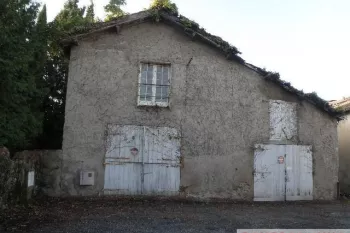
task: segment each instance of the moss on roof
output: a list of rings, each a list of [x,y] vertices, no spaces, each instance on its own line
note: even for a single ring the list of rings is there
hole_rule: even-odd
[[[223,53],[227,59],[235,61],[257,72],[266,80],[274,83],[280,86],[287,91],[312,104],[326,112],[331,116],[340,120],[343,114],[343,110],[333,108],[328,102],[321,98],[315,93],[305,93],[301,90],[298,90],[289,83],[281,79],[279,73],[267,71],[266,70],[245,62],[239,55],[241,53],[237,48],[221,38],[221,37],[216,36],[209,33],[197,23],[182,15],[178,14],[177,10],[166,8],[159,8],[155,7],[155,8],[145,11],[133,14],[134,15],[127,15],[108,22],[101,22],[90,24],[75,28],[75,29],[67,34],[67,38],[61,42],[68,44],[68,45],[75,44],[79,37],[90,33],[114,27],[135,21],[136,22],[142,22],[149,19],[157,22],[162,21],[183,30],[185,34],[193,39],[199,39],[203,42],[217,49]]]

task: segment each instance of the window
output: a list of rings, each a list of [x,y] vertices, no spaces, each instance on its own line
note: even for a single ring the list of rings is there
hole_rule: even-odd
[[[160,64],[154,65],[156,64],[151,64],[141,63],[140,68],[139,82],[139,86],[138,105],[154,106],[158,106],[167,107],[169,103],[170,74],[170,65]]]

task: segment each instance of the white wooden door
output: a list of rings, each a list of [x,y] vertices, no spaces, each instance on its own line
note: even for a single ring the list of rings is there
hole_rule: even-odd
[[[267,145],[260,144],[255,145],[254,164],[254,201],[278,201],[313,200],[313,185],[312,162],[312,153],[311,146],[295,145]]]
[[[281,145],[267,145],[259,144],[255,145],[254,164],[254,201],[285,201],[285,162],[284,164],[285,156],[285,146]]]
[[[136,194],[157,195],[175,195],[179,192],[180,180],[180,137],[175,129],[166,127],[156,127],[134,126],[130,125],[122,126],[115,125],[108,128],[107,147],[105,161],[105,177],[104,194],[123,194],[132,195]]]
[[[312,157],[312,150],[311,146],[290,145],[286,145],[286,181],[286,201],[303,200],[313,200],[313,176],[312,172],[313,168]]]
[[[114,125],[108,127],[107,145],[105,159],[105,181],[104,186],[105,194],[141,194],[141,177],[142,167],[143,129],[139,126],[118,126]]]
[[[143,194],[154,195],[152,194],[173,195],[178,194],[180,183],[180,137],[176,129],[166,127],[156,128],[145,127],[144,167],[144,171]]]

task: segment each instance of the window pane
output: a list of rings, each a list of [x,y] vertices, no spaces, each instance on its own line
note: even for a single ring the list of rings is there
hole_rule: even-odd
[[[168,93],[169,87],[165,86],[157,86],[156,89],[156,102],[168,102],[168,96],[169,98]]]
[[[157,86],[156,89],[156,101],[158,102],[162,100],[162,87],[161,86]]]
[[[164,72],[163,75],[163,83],[161,84],[166,85],[170,85],[168,77],[168,72]]]
[[[141,74],[141,82],[142,84],[146,84],[147,82],[147,71],[143,71]]]
[[[169,87],[165,86],[163,86],[162,89],[162,98],[163,102],[167,102],[168,101],[169,93]]]
[[[146,100],[148,101],[152,101],[152,95],[153,97],[152,92],[152,86],[151,85],[147,85],[146,88]]]
[[[140,85],[140,100],[145,100],[146,92],[146,85]]]
[[[156,84],[158,85],[162,85],[162,76],[163,78],[161,66],[159,66],[157,70],[157,80]]]
[[[147,74],[147,84],[152,84],[153,74],[153,66],[149,65],[148,67]]]

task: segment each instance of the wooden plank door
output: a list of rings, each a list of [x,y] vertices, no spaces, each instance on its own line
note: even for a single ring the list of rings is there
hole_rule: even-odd
[[[108,128],[107,144],[105,160],[105,173],[104,194],[116,194],[137,195],[141,194],[152,195],[174,195],[178,194],[180,183],[180,138],[176,129],[165,127],[152,127],[128,125],[115,125]]]
[[[108,127],[107,146],[106,145],[105,165],[105,170],[104,193],[107,194],[119,194],[132,195],[141,194],[142,157],[143,143],[143,128],[140,126],[126,125],[128,126],[112,125]]]
[[[259,144],[255,146],[254,161],[254,201],[285,201],[285,159],[286,147],[283,145],[269,145]]]
[[[178,195],[180,184],[180,136],[175,128],[159,127],[153,128],[149,127],[145,127],[144,165],[144,171],[143,194],[152,195]]]
[[[312,172],[313,168],[312,155],[312,146],[294,145],[286,145],[286,201],[305,200],[313,200],[313,176]]]

